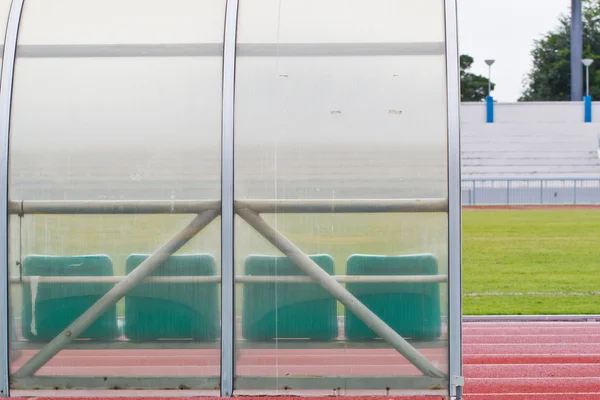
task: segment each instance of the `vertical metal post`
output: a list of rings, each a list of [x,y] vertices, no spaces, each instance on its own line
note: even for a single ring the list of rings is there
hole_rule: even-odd
[[[573,186],[574,192],[573,194],[574,198],[573,202],[576,206],[577,202],[577,182],[575,179],[573,182]]]
[[[508,180],[506,180],[506,203],[507,205],[510,204],[510,181]]]
[[[488,97],[491,97],[491,84],[492,86],[491,79],[492,75],[491,77],[492,63],[488,64]]]
[[[586,65],[586,96],[589,96],[589,67],[590,66]]]
[[[543,201],[544,195],[544,181],[542,180],[540,180],[540,204],[543,204],[544,200]]]
[[[448,260],[449,278],[448,286],[449,303],[448,318],[450,397],[461,400],[464,383],[462,369],[462,287],[461,264],[461,181],[460,142],[460,95],[457,8],[456,0],[445,0],[445,28],[448,118],[448,191],[449,208],[448,215]]]
[[[472,201],[472,205],[476,205],[476,182],[474,179],[473,184],[473,188]]]
[[[0,230],[3,236],[0,242],[0,320],[3,324],[0,328],[0,397],[9,397],[9,351],[10,347],[9,338],[9,324],[10,326],[8,287],[8,211],[8,183],[9,139],[12,94],[18,32],[24,0],[13,0],[8,19],[3,54],[2,70],[0,77],[0,135],[1,139],[0,160]]]
[[[227,0],[224,32],[223,57],[223,81],[222,88],[223,92],[222,117],[222,163],[221,167],[222,179],[222,189],[221,198],[222,202],[221,219],[221,358],[221,397],[231,397],[233,393],[233,384],[235,372],[234,357],[235,335],[235,305],[234,298],[235,294],[234,273],[234,142],[235,73],[237,28],[238,0]]]
[[[571,79],[571,101],[581,101],[583,97],[583,87],[582,54],[583,42],[582,31],[582,0],[571,0],[571,25],[570,29],[571,39],[570,59]]]

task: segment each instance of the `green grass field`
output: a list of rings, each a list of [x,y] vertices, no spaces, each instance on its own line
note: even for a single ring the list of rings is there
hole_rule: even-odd
[[[463,272],[464,314],[600,314],[600,209],[556,209],[550,210],[464,210],[463,215]]]
[[[600,210],[565,210],[465,210],[463,214],[463,270],[464,314],[557,314],[600,313]],[[345,274],[345,260],[353,253],[394,255],[401,254],[434,253],[440,261],[440,273],[446,273],[446,216],[442,214],[405,214],[319,215],[268,215],[268,220],[308,254],[326,253],[334,257],[337,274]],[[142,216],[28,216],[23,219],[20,227],[18,217],[11,218],[11,275],[18,275],[18,260],[26,254],[107,254],[112,258],[117,276],[123,274],[125,259],[130,253],[151,253],[193,218],[187,215]],[[236,223],[236,274],[243,274],[243,261],[248,254],[279,254],[268,242],[239,219]],[[181,253],[212,253],[219,260],[220,236],[220,221],[216,220],[182,249]],[[19,297],[18,290],[13,290],[13,306],[18,307]],[[445,310],[445,285],[442,285],[442,296]],[[239,306],[242,299],[240,290],[237,298]]]

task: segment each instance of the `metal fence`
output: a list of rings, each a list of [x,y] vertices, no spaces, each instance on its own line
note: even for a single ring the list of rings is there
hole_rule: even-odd
[[[600,179],[572,178],[546,178],[496,179],[476,179],[462,178],[462,205],[533,205],[537,204],[550,205],[600,204]]]

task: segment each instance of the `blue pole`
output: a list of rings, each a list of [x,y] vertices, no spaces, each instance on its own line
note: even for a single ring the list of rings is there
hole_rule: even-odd
[[[494,101],[492,96],[487,96],[486,99],[486,122],[489,123],[493,123],[494,121]]]
[[[592,97],[590,96],[585,96],[583,97],[584,101],[584,106],[585,110],[584,114],[584,119],[585,123],[591,123],[592,121]]]

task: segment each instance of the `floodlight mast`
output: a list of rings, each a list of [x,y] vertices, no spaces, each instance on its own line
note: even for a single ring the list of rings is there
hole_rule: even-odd
[[[570,30],[571,40],[570,59],[571,81],[571,101],[581,101],[583,96],[582,90],[583,88],[583,81],[581,64],[583,48],[582,41],[583,43],[582,16],[582,0],[571,0],[571,23]]]

